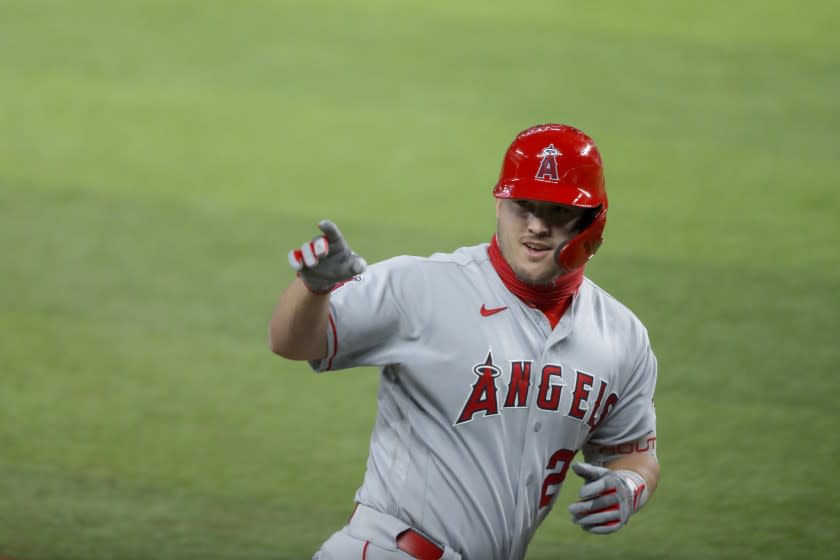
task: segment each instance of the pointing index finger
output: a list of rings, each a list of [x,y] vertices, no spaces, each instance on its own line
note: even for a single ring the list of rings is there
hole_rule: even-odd
[[[328,241],[332,244],[341,241],[343,237],[339,229],[335,223],[329,220],[324,219],[318,224],[318,228],[324,233]]]

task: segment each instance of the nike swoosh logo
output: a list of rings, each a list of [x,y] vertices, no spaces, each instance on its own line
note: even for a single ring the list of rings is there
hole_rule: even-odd
[[[487,308],[483,303],[480,312],[483,317],[487,317],[503,311],[507,309],[507,306],[500,307],[494,308]]]

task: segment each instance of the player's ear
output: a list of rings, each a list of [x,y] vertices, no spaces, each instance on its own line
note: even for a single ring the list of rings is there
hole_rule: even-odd
[[[499,218],[499,214],[501,205],[502,199],[496,198],[495,200],[496,216],[497,220]]]

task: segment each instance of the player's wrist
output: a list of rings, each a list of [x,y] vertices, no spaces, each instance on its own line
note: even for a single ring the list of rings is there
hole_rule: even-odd
[[[307,281],[304,275],[297,271],[297,276],[311,295],[320,296],[324,296],[330,294],[336,284],[335,283],[325,284],[313,284]]]
[[[644,478],[638,472],[630,470],[617,470],[613,473],[617,475],[630,491],[632,497],[632,501],[631,505],[633,514],[638,511],[647,503],[649,496],[649,490]]]

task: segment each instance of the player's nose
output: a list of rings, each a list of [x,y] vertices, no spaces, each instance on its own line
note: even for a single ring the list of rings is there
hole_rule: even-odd
[[[547,235],[550,231],[547,221],[537,213],[530,213],[527,222],[527,228],[529,232],[535,235]]]

